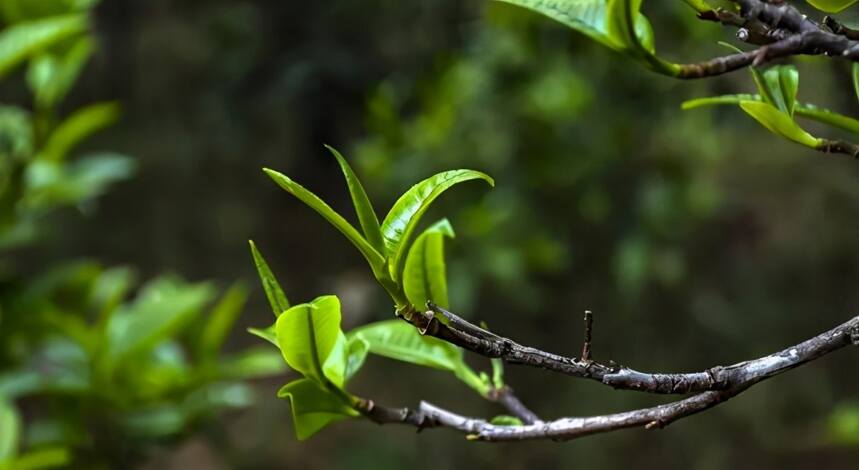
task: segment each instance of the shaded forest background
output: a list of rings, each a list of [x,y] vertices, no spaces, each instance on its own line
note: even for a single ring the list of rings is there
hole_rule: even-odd
[[[254,238],[292,299],[299,301],[334,292],[343,300],[345,328],[392,316],[391,308],[353,248],[315,214],[271,183],[260,170],[264,165],[288,174],[347,214],[351,210],[337,165],[321,144],[336,146],[353,162],[371,197],[387,206],[412,182],[439,170],[463,167],[486,171],[498,181],[496,189],[464,188],[445,196],[434,212],[450,216],[458,236],[449,246],[451,305],[462,315],[544,349],[574,355],[580,349],[582,310],[595,311],[594,356],[644,370],[689,371],[763,355],[829,328],[859,311],[859,166],[848,158],[825,156],[777,139],[735,109],[680,111],[680,103],[689,98],[754,90],[746,71],[706,81],[682,82],[652,74],[566,28],[519,9],[491,2],[362,0],[321,2],[116,0],[104,2],[95,10],[99,51],[65,106],[115,99],[123,106],[122,122],[86,143],[87,148],[116,150],[136,158],[137,174],[83,210],[67,210],[54,220],[51,239],[15,255],[35,271],[70,258],[95,258],[108,265],[134,265],[145,278],[169,271],[191,279],[244,280],[255,289],[230,341],[233,348],[259,341],[243,330],[271,322],[245,241]],[[760,385],[729,404],[658,431],[626,431],[567,443],[473,444],[452,433],[376,426],[368,422],[341,422],[304,444],[294,440],[287,402],[273,396],[285,378],[256,383],[257,405],[215,421],[177,447],[155,451],[147,468],[440,468],[523,467],[672,468],[847,468],[859,455],[859,383],[855,354],[847,351]],[[469,415],[492,415],[496,410],[445,375],[373,357],[355,381],[355,391],[395,405],[413,405],[424,398]],[[508,383],[542,416],[591,415],[658,403],[664,398],[607,390],[601,385],[509,366]],[[696,61],[724,51],[717,43],[731,33],[699,20],[679,2],[648,2],[644,8],[653,21],[660,50],[677,60]],[[857,112],[847,62],[802,59],[799,97],[850,115]],[[22,81],[6,80],[0,88],[4,101],[27,103]],[[856,416],[855,435],[837,431],[845,416]]]

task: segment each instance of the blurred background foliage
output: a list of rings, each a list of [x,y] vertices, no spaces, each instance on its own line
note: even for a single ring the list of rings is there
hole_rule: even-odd
[[[74,34],[47,57],[7,72],[0,85],[4,172],[3,203],[3,289],[0,358],[4,372],[19,374],[2,389],[10,396],[53,377],[77,391],[44,391],[15,400],[25,428],[25,449],[68,447],[79,464],[168,468],[394,468],[570,466],[665,468],[848,468],[859,454],[859,389],[855,356],[847,351],[763,384],[727,405],[657,432],[627,431],[562,444],[476,445],[443,430],[420,433],[363,422],[340,423],[302,444],[294,440],[287,403],[273,397],[283,378],[254,382],[256,405],[214,420],[198,420],[218,408],[246,403],[251,389],[224,388],[224,379],[245,378],[229,365],[261,344],[243,329],[271,322],[262,289],[252,288],[246,312],[231,329],[224,352],[201,346],[204,310],[217,296],[212,286],[162,277],[137,290],[128,271],[68,261],[88,257],[109,265],[130,265],[145,279],[167,271],[189,278],[257,286],[245,239],[254,238],[289,294],[300,300],[334,292],[342,299],[344,328],[391,317],[391,306],[352,247],[313,213],[269,182],[258,168],[268,166],[291,176],[346,214],[350,204],[336,164],[321,144],[335,145],[353,162],[372,199],[388,205],[413,182],[446,168],[475,168],[496,177],[496,189],[464,187],[442,198],[427,220],[448,216],[459,236],[448,245],[451,309],[544,349],[575,355],[580,347],[582,310],[596,311],[594,355],[645,370],[686,371],[748,359],[805,339],[857,313],[859,273],[859,170],[849,158],[826,156],[778,139],[732,108],[682,112],[679,104],[689,98],[753,90],[745,71],[706,81],[681,82],[653,74],[562,26],[515,7],[483,1],[332,0],[328,2],[112,0],[94,7],[92,35]],[[442,374],[372,357],[353,382],[357,392],[395,406],[428,399],[462,413],[491,416],[499,411]],[[544,417],[603,413],[663,402],[664,398],[607,390],[597,385],[510,366],[506,381]],[[699,20],[680,2],[645,2],[660,51],[675,61],[701,60],[725,51],[715,43],[732,33]],[[152,308],[167,317],[166,308],[184,312],[167,342],[148,341],[131,365],[117,365],[106,386],[94,381],[111,336],[129,327],[104,328],[104,314],[120,324]],[[812,58],[799,60],[800,98],[850,115],[857,112],[847,63]],[[43,158],[51,131],[92,103],[121,103],[122,120],[76,146],[76,158]],[[88,2],[0,0],[4,25],[91,7]],[[111,155],[108,167],[84,163],[101,148],[135,156],[134,162]],[[64,100],[56,89],[79,72],[81,77]],[[245,291],[236,286],[223,297],[238,304]],[[86,370],[88,389],[66,378]],[[71,71],[77,49],[93,52]],[[108,183],[121,179],[106,196],[93,199]],[[140,434],[148,425],[170,432]]]

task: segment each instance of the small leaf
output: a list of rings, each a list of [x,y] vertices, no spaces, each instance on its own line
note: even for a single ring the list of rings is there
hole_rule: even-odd
[[[347,237],[358,249],[369,263],[374,273],[382,274],[385,261],[383,255],[376,251],[359,233],[355,228],[323,201],[314,194],[284,175],[276,171],[264,168],[264,172],[270,176],[278,185],[313,209]]]
[[[268,327],[263,329],[261,329],[252,327],[247,329],[248,332],[273,344],[279,348],[279,345],[277,341],[276,330],[276,325],[272,325]]]
[[[68,449],[63,447],[45,447],[27,452],[17,457],[10,465],[10,470],[37,470],[49,468],[66,467],[70,461],[70,453]],[[0,465],[0,468],[6,469]]]
[[[765,127],[774,133],[793,141],[812,148],[817,148],[820,144],[820,140],[814,137],[803,129],[789,116],[767,103],[754,101],[744,101],[740,103],[740,107]]]
[[[345,373],[345,380],[347,381],[354,376],[362,366],[369,352],[369,342],[360,336],[359,336],[349,338],[347,352],[347,363]]]
[[[0,77],[11,69],[32,55],[68,38],[85,32],[87,28],[87,16],[82,14],[56,16],[30,21],[23,22],[12,25],[0,32]]]
[[[290,399],[295,430],[298,439],[304,441],[329,424],[345,419],[359,416],[358,412],[348,406],[336,395],[308,379],[300,379],[283,386],[278,393],[278,397]]]
[[[453,372],[455,376],[479,393],[484,396],[488,393],[488,387],[480,378],[464,361],[462,350],[451,344],[436,338],[422,335],[411,325],[400,320],[390,320],[369,324],[355,329],[349,332],[348,338],[363,337],[369,344],[369,349],[371,353],[389,358],[422,366]]]
[[[522,426],[523,422],[518,418],[513,416],[505,415],[499,415],[494,417],[490,420],[490,424],[502,426]]]
[[[809,4],[820,10],[830,13],[833,13],[841,11],[854,4],[858,0],[807,0]]]
[[[36,56],[31,60],[27,75],[27,81],[35,96],[37,104],[44,109],[52,107],[60,103],[67,94],[78,77],[84,65],[92,54],[94,48],[93,39],[86,35],[75,40],[74,44],[65,51],[59,54],[49,53],[43,53]]]
[[[325,384],[327,380],[324,372],[323,367],[339,339],[341,317],[339,300],[334,296],[321,296],[309,303],[293,306],[279,317],[276,324],[277,341],[285,360],[293,369],[320,384]]]
[[[347,183],[354,207],[365,237],[370,244],[377,252],[384,254],[385,252],[384,243],[378,219],[371,203],[363,187],[346,160],[337,150],[330,146],[324,146],[335,156],[341,168]]]
[[[793,116],[797,93],[799,76],[798,72],[794,66],[774,66],[761,73],[752,67],[752,73],[758,88],[765,101],[789,116]]]
[[[448,308],[448,299],[444,252],[444,236],[455,237],[453,230],[446,218],[430,227],[417,237],[411,248],[407,257],[403,274],[403,285],[406,296],[413,306],[421,309],[429,299],[444,308]]]
[[[62,161],[68,152],[81,141],[96,132],[116,122],[119,117],[119,106],[115,103],[98,103],[79,109],[57,126],[48,138],[39,157],[49,162],[57,162]]]
[[[199,337],[198,350],[198,357],[208,360],[215,360],[219,351],[237,318],[245,304],[248,296],[248,291],[243,283],[237,282],[231,286],[212,310],[205,322]]]
[[[267,298],[276,317],[290,308],[290,304],[279,283],[263,257],[252,240],[248,240],[256,268]]]
[[[21,422],[20,417],[16,409],[4,398],[0,396],[0,463],[14,458],[18,451],[21,428]]]
[[[852,79],[854,87],[854,92],[858,100],[859,98],[859,63],[854,62],[852,66]]]
[[[684,101],[681,105],[681,109],[686,110],[694,109],[700,107],[714,105],[720,105],[729,104],[738,105],[744,101],[762,101],[761,95],[745,94],[735,94],[731,95],[725,95],[710,97],[700,98]]]
[[[385,239],[386,250],[389,258],[388,269],[391,276],[395,282],[399,279],[407,250],[408,242],[420,219],[434,200],[446,190],[456,184],[470,180],[481,179],[494,186],[494,180],[482,172],[461,169],[442,172],[424,180],[413,186],[397,200],[382,223],[382,232]]]

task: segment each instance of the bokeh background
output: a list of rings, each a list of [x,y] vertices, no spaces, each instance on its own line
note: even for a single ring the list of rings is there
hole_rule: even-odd
[[[581,349],[583,309],[595,311],[594,356],[644,370],[689,371],[760,356],[815,335],[859,312],[859,166],[849,158],[819,154],[771,135],[736,108],[680,111],[682,100],[722,93],[754,92],[752,80],[745,70],[707,81],[681,82],[652,73],[559,24],[509,5],[479,0],[330,0],[326,2],[111,0],[94,9],[99,49],[64,106],[104,100],[118,100],[123,110],[121,122],[84,144],[87,149],[112,149],[136,158],[135,177],[116,185],[85,211],[68,208],[53,217],[48,239],[16,254],[34,272],[72,258],[93,258],[107,265],[133,265],[145,279],[169,271],[193,280],[244,281],[252,288],[249,302],[230,337],[228,349],[259,343],[243,330],[272,320],[245,243],[254,238],[294,303],[332,292],[342,296],[345,328],[392,316],[390,303],[353,247],[313,212],[274,185],[259,169],[270,166],[294,178],[344,212],[352,211],[337,163],[322,146],[338,147],[353,164],[378,208],[386,208],[412,183],[445,168],[474,168],[494,176],[498,186],[464,185],[444,196],[429,218],[449,216],[459,235],[448,247],[451,304],[458,313],[526,343],[573,356]],[[628,430],[566,443],[478,444],[446,430],[414,431],[360,421],[337,423],[305,443],[294,439],[288,402],[274,397],[287,376],[255,382],[256,404],[207,422],[183,440],[155,448],[126,466],[148,468],[629,468],[855,468],[859,452],[859,370],[855,351],[844,351],[761,384],[731,402],[658,431]],[[354,384],[355,392],[392,405],[414,405],[424,398],[464,414],[491,416],[499,411],[445,374],[371,357]],[[601,414],[665,402],[666,398],[609,390],[595,383],[509,366],[506,379],[542,417]],[[731,30],[700,21],[680,2],[646,2],[661,53],[677,61],[702,60],[725,51],[716,41],[733,39]],[[858,113],[847,62],[800,58],[800,99],[854,115]],[[27,104],[21,73],[5,80],[2,100]],[[474,367],[488,369],[487,360],[469,356]]]

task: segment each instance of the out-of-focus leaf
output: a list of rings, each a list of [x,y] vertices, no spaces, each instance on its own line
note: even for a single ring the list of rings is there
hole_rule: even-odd
[[[50,53],[42,53],[33,58],[29,67],[27,77],[28,83],[35,96],[37,104],[43,108],[48,108],[57,104],[65,97],[77,78],[84,65],[91,55],[94,48],[92,39],[86,35],[75,40],[74,44],[61,55]]]
[[[324,384],[332,378],[326,376],[323,367],[333,350],[341,333],[340,328],[341,317],[339,301],[336,296],[321,296],[309,303],[293,306],[279,317],[276,324],[277,341],[285,360],[290,367],[320,384]],[[336,385],[342,386],[342,382]]]
[[[83,33],[88,28],[86,15],[80,14],[72,14],[46,18],[14,24],[0,32],[0,77],[11,69],[34,54],[70,37]]]
[[[32,126],[30,113],[18,107],[0,105],[0,143],[0,158],[9,159],[15,158],[21,160],[30,155],[34,149]]]
[[[820,144],[820,140],[814,137],[803,129],[789,116],[771,105],[767,103],[754,101],[744,101],[740,103],[740,107],[764,126],[772,132],[793,141],[812,148],[817,148]]]
[[[29,165],[24,176],[27,193],[23,202],[26,207],[39,208],[65,203],[74,203],[100,195],[107,186],[116,181],[129,177],[134,169],[134,161],[122,155],[102,154],[79,159],[69,164],[39,160]]]
[[[48,138],[40,154],[40,158],[50,162],[58,162],[63,160],[68,152],[81,141],[98,131],[114,123],[119,118],[120,110],[118,104],[110,102],[88,105],[76,111],[59,125]]]
[[[341,168],[347,183],[352,201],[360,224],[367,241],[378,253],[385,254],[385,248],[379,222],[374,209],[362,185],[350,166],[343,156],[334,148],[327,145],[325,146],[336,158]]]
[[[223,377],[239,380],[251,379],[271,376],[283,373],[287,370],[282,355],[272,348],[267,347],[265,348],[251,348],[234,355],[221,360],[220,365],[220,372]]]
[[[453,185],[467,181],[481,179],[494,186],[494,179],[483,173],[478,171],[461,169],[442,172],[424,180],[413,186],[396,201],[382,223],[382,230],[389,260],[388,265],[389,274],[395,281],[399,280],[407,249],[409,240],[422,216],[434,200]]]
[[[267,298],[276,317],[290,308],[289,301],[272,271],[252,240],[248,240],[256,268]]]
[[[375,273],[382,273],[385,261],[383,255],[376,251],[368,241],[363,238],[360,233],[339,214],[314,194],[284,175],[268,168],[264,168],[265,173],[275,181],[278,185],[313,209],[347,237],[356,247],[366,259]]]
[[[70,454],[69,450],[63,447],[49,447],[33,450],[25,453],[19,456],[9,464],[9,470],[33,470],[62,467],[68,465],[70,458]],[[0,469],[6,470],[1,463]]]
[[[443,307],[448,308],[448,299],[446,275],[444,252],[444,236],[455,237],[453,229],[448,220],[444,219],[430,227],[417,237],[411,247],[405,263],[403,274],[403,287],[408,300],[415,306],[420,309],[430,300]]]
[[[841,405],[835,409],[829,419],[829,431],[830,439],[836,443],[844,445],[859,445],[859,406],[855,405]]]
[[[21,429],[21,421],[18,413],[14,406],[3,397],[0,397],[0,462],[6,461],[12,459],[17,454]]]
[[[109,353],[106,355],[112,363],[118,363],[136,354],[147,350],[169,338],[196,318],[201,312],[204,305],[212,299],[215,290],[208,284],[189,284],[170,278],[160,278],[147,284],[132,304],[122,308],[114,314],[108,326]]]
[[[204,325],[199,337],[198,350],[199,357],[210,360],[215,360],[218,353],[226,338],[244,306],[248,296],[248,291],[243,283],[237,282],[231,286],[204,321]]]
[[[854,4],[858,0],[807,0],[809,4],[820,10],[830,13],[833,13],[841,11]]]
[[[313,381],[308,379],[299,379],[283,386],[278,393],[278,397],[290,399],[294,424],[298,440],[305,440],[310,437],[329,424],[345,419],[359,416],[358,412],[343,403],[340,397],[321,387]]]

